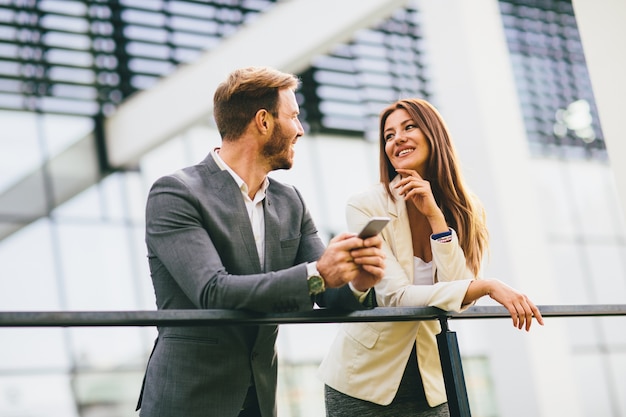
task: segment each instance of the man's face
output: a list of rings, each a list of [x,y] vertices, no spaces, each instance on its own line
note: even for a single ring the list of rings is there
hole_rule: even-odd
[[[270,170],[289,169],[293,166],[293,162],[295,153],[294,148],[295,144],[300,136],[304,134],[302,126],[298,118],[299,108],[293,91],[289,89],[283,89],[279,93],[278,116],[274,118],[274,125],[271,137],[264,145],[262,151],[270,166]]]

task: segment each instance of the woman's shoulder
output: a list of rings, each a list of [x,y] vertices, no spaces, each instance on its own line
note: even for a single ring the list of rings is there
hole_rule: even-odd
[[[371,202],[374,200],[379,200],[386,199],[387,195],[384,185],[381,183],[377,183],[371,185],[364,189],[349,196],[348,201],[349,204],[356,204],[362,202]]]

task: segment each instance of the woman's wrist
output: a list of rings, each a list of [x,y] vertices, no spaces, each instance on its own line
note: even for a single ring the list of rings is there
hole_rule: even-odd
[[[463,304],[468,304],[472,302],[476,301],[484,296],[490,296],[492,289],[493,280],[487,279],[476,279],[471,281],[466,291],[465,298],[464,296]]]
[[[445,232],[449,230],[449,228],[441,211],[437,215],[431,216],[427,216],[427,219],[431,227],[432,233],[436,234]]]

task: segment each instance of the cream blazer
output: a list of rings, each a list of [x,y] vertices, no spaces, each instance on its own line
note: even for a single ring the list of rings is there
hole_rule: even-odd
[[[327,355],[323,360],[317,374],[325,384],[347,395],[382,405],[389,405],[397,393],[408,358],[415,343],[417,347],[417,360],[428,403],[432,407],[447,401],[437,345],[435,336],[441,331],[438,320],[428,321],[364,323],[343,323]],[[382,232],[383,249],[386,254],[386,273],[381,282],[375,286],[377,304],[382,307],[404,307],[433,306],[448,311],[461,311],[470,305],[462,306],[462,302],[473,275],[466,267],[465,258],[454,229],[451,242],[443,243],[431,240],[433,259],[433,285],[412,285],[414,272],[412,242],[405,200],[397,194],[395,202],[389,198],[381,183],[369,190],[351,197],[346,210],[349,229],[356,232],[362,228],[371,216],[388,216],[392,219]],[[392,182],[392,186],[399,180],[397,176]]]

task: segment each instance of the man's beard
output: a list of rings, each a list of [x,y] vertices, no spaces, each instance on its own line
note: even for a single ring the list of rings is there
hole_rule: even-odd
[[[265,144],[262,149],[262,154],[267,160],[270,166],[271,170],[289,169],[293,166],[293,161],[291,158],[290,152],[293,140],[285,134],[280,124],[276,124],[273,132],[272,139]]]

